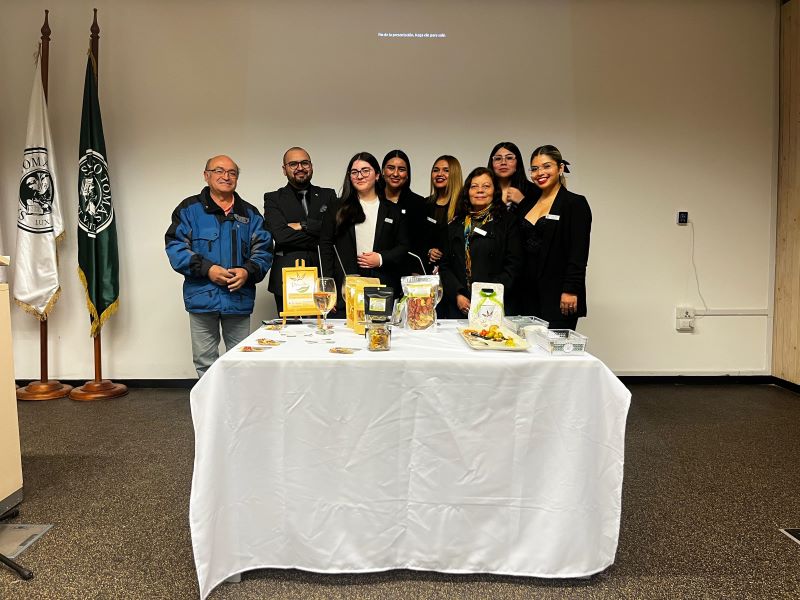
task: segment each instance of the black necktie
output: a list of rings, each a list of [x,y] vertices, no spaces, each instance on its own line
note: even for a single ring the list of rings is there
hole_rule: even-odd
[[[307,190],[300,190],[299,192],[302,206],[304,211],[305,215],[308,216],[308,207],[306,199]]]

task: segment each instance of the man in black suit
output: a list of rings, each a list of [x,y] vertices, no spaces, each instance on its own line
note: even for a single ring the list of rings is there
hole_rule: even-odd
[[[274,260],[269,278],[268,290],[274,294],[278,311],[283,311],[282,271],[284,267],[293,267],[297,259],[304,259],[306,266],[319,266],[317,247],[323,218],[329,204],[337,197],[333,189],[321,188],[311,184],[313,166],[309,154],[301,147],[293,147],[284,152],[282,169],[288,183],[283,188],[264,194],[264,208],[265,226],[272,235],[275,242]]]

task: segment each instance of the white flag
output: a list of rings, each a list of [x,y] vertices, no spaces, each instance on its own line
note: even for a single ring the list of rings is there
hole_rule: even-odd
[[[20,180],[15,264],[14,297],[17,304],[44,321],[60,295],[60,288],[58,276],[56,243],[64,234],[54,156],[46,104],[41,78],[41,51],[37,57],[34,81],[29,108],[27,135]]]

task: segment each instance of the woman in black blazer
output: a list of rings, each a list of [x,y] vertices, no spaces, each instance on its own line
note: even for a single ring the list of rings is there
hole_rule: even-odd
[[[401,294],[400,279],[409,247],[405,222],[398,207],[385,199],[379,163],[374,156],[366,152],[360,152],[351,158],[346,169],[341,195],[325,213],[320,238],[320,249],[324,276],[333,274],[339,287],[339,307],[343,307],[342,293],[345,274],[377,277],[384,284],[392,287],[396,295]]]
[[[411,165],[410,160],[406,153],[398,148],[386,154],[381,164],[385,198],[396,205],[399,209],[402,217],[406,222],[406,228],[409,239],[409,250],[418,256],[423,256],[421,260],[408,254],[403,274],[422,274],[422,267],[419,261],[424,259],[425,246],[423,237],[425,214],[425,201],[423,197],[413,192],[410,187],[411,177]]]
[[[539,189],[526,178],[524,162],[518,146],[512,142],[504,141],[496,144],[490,152],[487,167],[492,170],[501,189],[503,203],[510,211],[515,212],[523,200],[528,199],[535,200],[539,195]]]
[[[463,177],[460,162],[452,155],[442,155],[434,161],[431,171],[431,179],[430,194],[425,203],[425,219],[422,226],[422,236],[424,240],[424,247],[421,255],[426,264],[427,273],[436,273],[442,256],[445,242],[445,233],[449,222],[455,218],[463,185]],[[438,306],[437,313],[441,318],[445,318]]]
[[[568,191],[564,175],[568,164],[555,146],[545,145],[534,150],[531,157],[531,178],[541,191],[541,196],[536,200],[527,199],[520,204],[518,211],[525,255],[525,268],[522,280],[521,313],[537,316],[549,321],[551,329],[575,329],[579,317],[587,315],[585,275],[588,259],[592,214],[585,197]]]
[[[448,226],[445,253],[441,261],[440,270],[444,291],[443,302],[448,318],[462,318],[469,313],[472,282],[503,283],[505,310],[507,314],[514,314],[515,283],[519,276],[523,265],[521,242],[517,219],[506,210],[501,198],[501,190],[491,170],[481,167],[473,170],[466,179],[461,195],[458,215]]]

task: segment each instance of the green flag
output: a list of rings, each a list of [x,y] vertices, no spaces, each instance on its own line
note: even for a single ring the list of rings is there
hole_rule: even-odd
[[[80,151],[78,181],[78,273],[85,290],[91,325],[91,337],[97,336],[106,320],[117,310],[119,301],[119,266],[116,231],[110,183],[93,60],[91,54],[87,62],[80,133]]]

